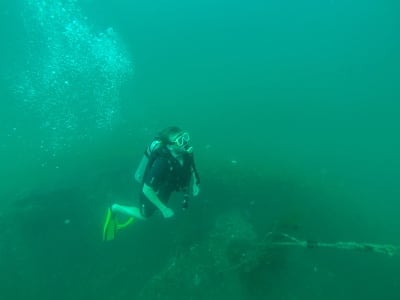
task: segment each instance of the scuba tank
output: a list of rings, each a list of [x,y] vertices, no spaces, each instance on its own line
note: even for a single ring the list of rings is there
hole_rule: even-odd
[[[155,139],[146,149],[142,158],[138,166],[134,175],[134,179],[139,183],[141,184],[143,181],[144,176],[151,157],[154,152],[158,149],[159,149],[162,143],[160,139]]]

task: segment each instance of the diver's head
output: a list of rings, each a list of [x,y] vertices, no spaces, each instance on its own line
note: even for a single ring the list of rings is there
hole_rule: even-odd
[[[193,148],[190,143],[190,137],[187,131],[185,131],[176,126],[172,126],[167,128],[160,132],[160,139],[167,145],[169,149],[177,153],[191,153],[193,152]]]

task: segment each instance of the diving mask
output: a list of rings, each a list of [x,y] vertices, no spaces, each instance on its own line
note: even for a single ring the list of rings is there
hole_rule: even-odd
[[[173,144],[180,148],[189,153],[191,153],[193,152],[193,148],[189,143],[190,141],[190,137],[188,133],[187,132],[183,132],[183,133],[177,136],[172,143]]]

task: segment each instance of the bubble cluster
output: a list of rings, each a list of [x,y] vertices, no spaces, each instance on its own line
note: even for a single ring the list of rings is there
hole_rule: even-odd
[[[110,27],[102,33],[96,33],[90,26],[74,0],[25,0],[25,7],[23,15],[27,39],[26,43],[29,50],[26,69],[21,75],[16,87],[16,92],[25,112],[37,120],[39,129],[48,142],[47,150],[55,152],[60,148],[67,146],[75,141],[87,138],[94,133],[100,130],[111,130],[119,119],[120,109],[120,91],[123,84],[133,73],[133,66],[127,53],[117,38],[114,30]]]

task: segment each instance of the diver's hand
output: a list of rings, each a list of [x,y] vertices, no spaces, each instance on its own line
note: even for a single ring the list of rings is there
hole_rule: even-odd
[[[198,184],[194,183],[193,182],[192,190],[192,194],[194,197],[198,196],[198,195],[200,191],[200,186]]]
[[[161,214],[162,213],[164,218],[170,218],[174,216],[174,211],[171,209],[167,207],[165,207],[161,210]]]

